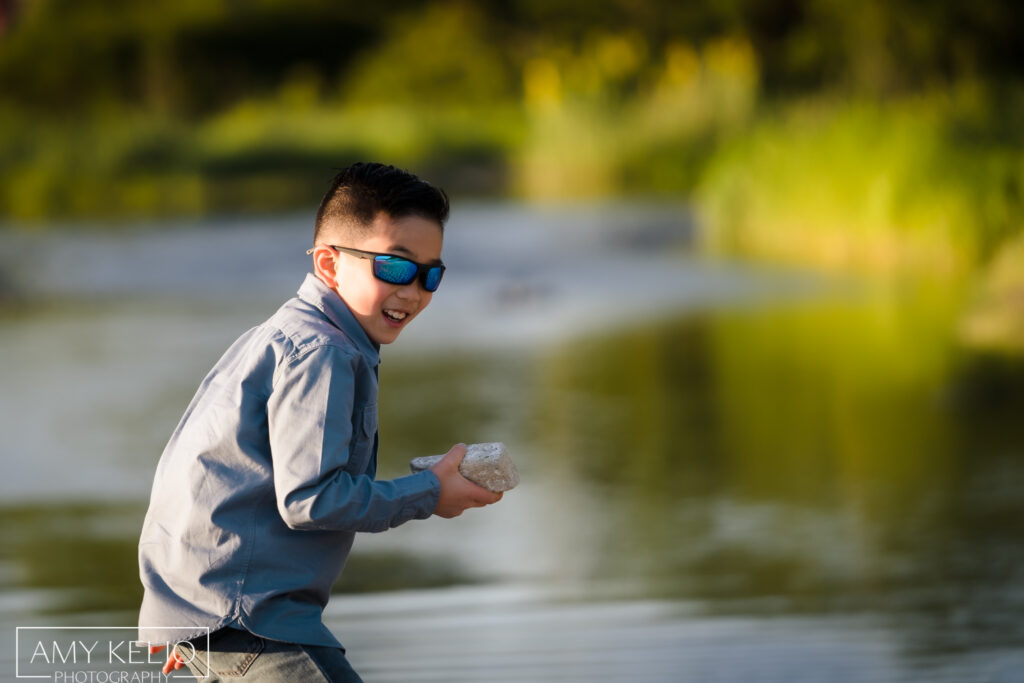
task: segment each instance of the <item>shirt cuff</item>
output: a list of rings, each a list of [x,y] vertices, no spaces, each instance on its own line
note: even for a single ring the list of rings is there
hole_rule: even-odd
[[[427,470],[416,474],[408,475],[392,481],[398,487],[402,497],[405,501],[400,514],[403,520],[416,519],[426,519],[433,515],[439,500],[441,487],[438,479],[433,472]]]

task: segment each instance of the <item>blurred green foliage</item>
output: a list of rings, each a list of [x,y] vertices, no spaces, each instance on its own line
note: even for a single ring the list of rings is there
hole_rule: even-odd
[[[629,194],[669,196],[694,201],[702,214],[705,243],[711,250],[844,269],[970,276],[997,259],[1012,274],[987,302],[1014,299],[1024,284],[1024,262],[999,253],[1021,230],[1024,207],[1024,57],[1016,47],[1021,11],[1013,0],[843,3],[832,0],[717,0],[705,3],[630,2],[387,0],[373,10],[327,0],[227,2],[21,0],[4,4],[0,36],[0,216],[31,226],[51,218],[272,211],[315,204],[333,170],[357,159],[375,158],[410,167],[459,195],[484,194],[547,200]],[[1013,320],[971,329],[1015,329]]]
[[[877,271],[919,269],[958,274],[987,261],[1008,236],[1020,231],[1024,197],[1024,132],[1005,127],[1007,112],[1024,113],[1024,90],[1003,94],[978,85],[961,84],[959,88],[921,94],[885,104],[865,99],[806,101],[762,118],[749,132],[721,147],[704,175],[698,195],[708,223],[716,228],[707,234],[709,246],[719,251],[765,256],[832,267],[852,267]]]
[[[520,1],[388,0],[366,8],[327,0],[201,1],[134,3],[123,0],[13,0],[0,13],[0,214],[16,219],[270,210],[306,204],[317,197],[331,169],[357,158],[378,157],[413,167],[459,192],[509,193],[546,199],[625,192],[689,193],[702,177],[708,161],[724,143],[743,139],[767,111],[792,97],[842,93],[891,99],[926,90],[940,92],[964,80],[997,83],[1017,82],[1022,60],[1015,46],[1018,11],[1014,2],[861,3],[857,8],[831,0],[719,0],[709,3]]]

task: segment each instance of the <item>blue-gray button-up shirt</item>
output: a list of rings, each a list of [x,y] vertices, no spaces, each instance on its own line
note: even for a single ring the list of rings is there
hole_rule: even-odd
[[[376,481],[378,351],[339,296],[310,273],[295,298],[288,301],[266,322],[246,332],[231,346],[201,384],[160,459],[139,546],[140,572],[145,589],[140,618],[140,640],[173,642],[230,624],[270,639],[314,645],[340,646],[321,620],[332,584],[341,572],[357,531],[381,531],[415,518],[429,518],[437,504],[441,485],[430,471],[389,481]]]

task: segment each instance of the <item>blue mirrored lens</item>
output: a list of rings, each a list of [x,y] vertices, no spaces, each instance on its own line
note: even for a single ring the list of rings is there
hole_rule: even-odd
[[[405,285],[414,281],[418,271],[417,265],[410,261],[399,257],[389,256],[376,256],[373,262],[375,276],[384,281],[394,284]]]
[[[429,292],[433,292],[437,290],[441,281],[442,277],[444,271],[442,267],[435,266],[428,269],[425,273],[423,284],[424,288]]]
[[[421,266],[404,258],[391,255],[379,255],[373,258],[373,273],[379,279],[392,284],[405,285],[412,283],[419,275],[421,283],[426,291],[433,292],[437,290],[441,281],[444,271],[444,266]]]

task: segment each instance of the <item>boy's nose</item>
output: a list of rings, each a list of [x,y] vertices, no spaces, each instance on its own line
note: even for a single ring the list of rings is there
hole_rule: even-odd
[[[415,281],[407,285],[400,286],[396,292],[396,295],[401,299],[409,301],[415,301],[419,299],[421,293],[418,281]]]

